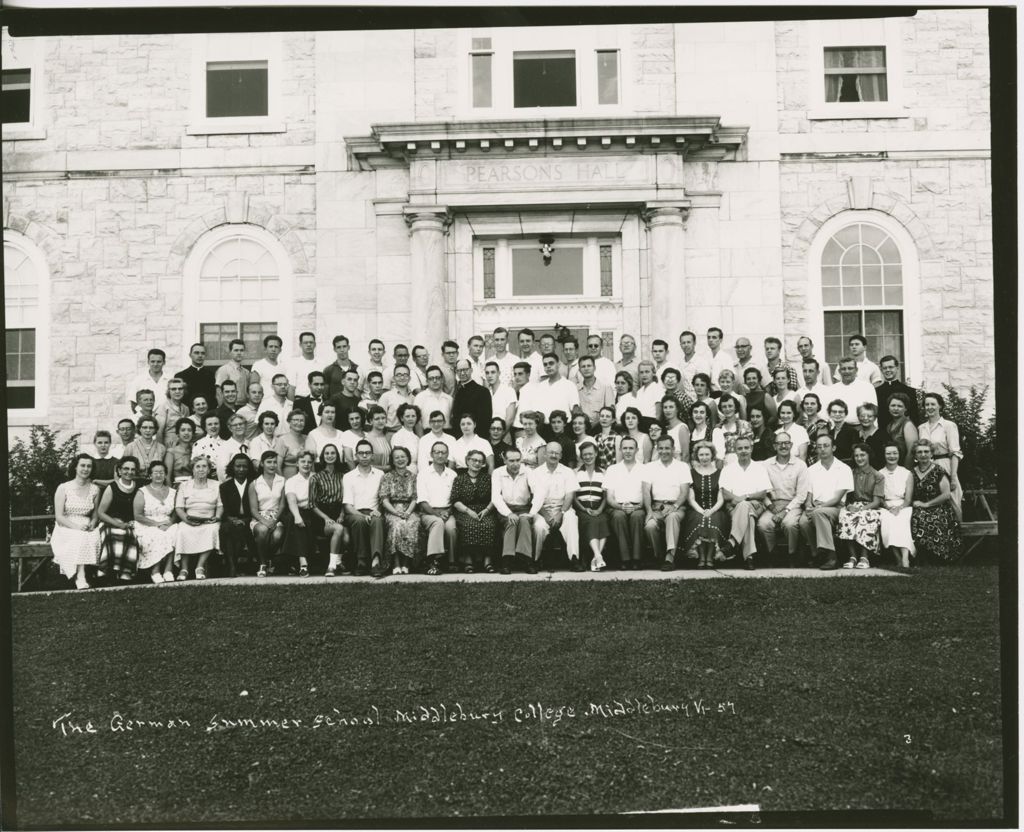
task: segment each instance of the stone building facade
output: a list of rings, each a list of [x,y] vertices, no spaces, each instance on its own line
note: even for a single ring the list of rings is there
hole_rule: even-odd
[[[679,331],[721,326],[726,338],[780,336],[790,357],[801,334],[815,338],[817,354],[834,361],[852,330],[869,334],[869,353],[897,352],[912,383],[929,387],[994,383],[990,330],[993,311],[988,53],[985,10],[929,10],[912,17],[858,20],[256,34],[118,35],[3,40],[4,98],[25,108],[3,127],[3,193],[9,421],[14,429],[38,422],[89,433],[123,415],[125,379],[142,367],[149,347],[164,347],[172,371],[187,366],[188,345],[203,339],[216,359],[234,334],[253,344],[275,330],[293,354],[300,331],[315,330],[325,365],[335,333],[349,336],[355,361],[364,360],[369,339],[424,345],[439,359],[441,341],[505,327],[601,332],[610,350],[624,332],[636,335],[646,356],[653,337],[665,338],[676,354]],[[260,89],[266,106],[256,114],[211,115],[211,73],[222,70]],[[541,238],[555,246],[551,269],[539,265]]]

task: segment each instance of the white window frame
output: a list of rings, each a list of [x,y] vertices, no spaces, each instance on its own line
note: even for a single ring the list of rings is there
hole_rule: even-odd
[[[266,316],[265,320],[276,320],[278,327],[277,333],[285,345],[292,344],[293,320],[293,272],[287,252],[278,240],[264,229],[248,224],[225,224],[208,231],[195,243],[185,263],[183,271],[183,297],[196,299],[184,304],[182,344],[190,344],[199,341],[200,323],[232,322],[230,314],[222,316],[217,320],[205,320],[200,315],[200,278],[202,264],[212,250],[227,239],[235,237],[246,237],[263,246],[272,254],[278,269],[279,295],[277,315]],[[242,362],[250,364],[262,356],[246,356]],[[240,318],[237,322],[248,322],[253,316],[247,316],[244,320]]]
[[[5,321],[5,327],[21,329],[34,328],[36,345],[35,362],[35,404],[33,408],[7,410],[9,424],[15,426],[31,425],[47,418],[49,411],[50,389],[50,342],[51,338],[50,315],[50,274],[45,255],[31,240],[10,229],[4,229],[3,242],[28,257],[34,269],[38,285],[38,299],[34,327],[23,325],[11,326]]]
[[[622,245],[619,236],[590,234],[592,235],[554,236],[554,258],[558,257],[559,248],[575,247],[583,249],[583,292],[579,294],[513,295],[512,262],[512,251],[516,249],[531,249],[541,258],[538,237],[517,238],[475,238],[473,249],[474,303],[512,303],[538,304],[543,303],[620,303],[622,298]],[[602,245],[612,245],[612,296],[601,296],[600,249]],[[495,248],[495,298],[484,298],[483,248]]]
[[[820,360],[824,361],[824,313],[835,311],[876,311],[899,310],[903,315],[904,358],[903,377],[920,384],[923,370],[921,341],[920,276],[917,247],[912,237],[903,225],[887,214],[873,210],[847,210],[830,218],[819,229],[808,250],[808,268],[807,301],[810,335],[815,344]],[[901,306],[882,304],[851,307],[825,306],[822,301],[821,258],[825,245],[840,229],[856,223],[874,224],[891,237],[900,252],[903,285],[903,302]],[[870,356],[876,364],[881,356]]]
[[[190,118],[185,130],[188,135],[206,135],[286,132],[280,79],[284,68],[280,36],[272,33],[213,33],[193,35],[191,39],[192,50],[190,104]],[[207,63],[230,61],[267,61],[268,87],[268,116],[206,117],[206,85]]]
[[[30,71],[30,120],[26,122],[2,125],[2,141],[45,140],[47,133],[42,121],[45,113],[46,79],[43,43],[37,38],[11,38],[4,29],[2,52],[2,62],[4,70],[26,69]]]
[[[461,118],[476,120],[499,118],[528,119],[570,117],[584,115],[623,115],[628,113],[629,84],[625,83],[631,69],[631,47],[627,33],[617,26],[580,26],[576,27],[523,27],[458,30],[456,47],[459,58],[458,87],[458,111]],[[513,62],[514,52],[575,51],[577,105],[558,107],[515,108],[514,103]],[[598,51],[616,51],[618,55],[618,103],[598,105],[597,55]],[[492,53],[492,107],[473,107],[472,54]],[[473,38],[491,38],[490,50],[473,49]]]
[[[905,108],[903,53],[900,18],[867,19],[816,21],[808,21],[807,116],[808,120],[836,120],[910,117],[911,113]],[[825,73],[824,50],[833,47],[884,47],[886,58],[886,79],[888,102],[829,102],[825,100]]]

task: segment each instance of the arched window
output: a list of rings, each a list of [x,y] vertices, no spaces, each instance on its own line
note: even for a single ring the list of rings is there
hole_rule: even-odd
[[[5,382],[7,407],[13,416],[36,417],[45,415],[48,401],[49,295],[49,275],[45,258],[40,250],[26,238],[12,231],[4,230],[4,253],[6,372]]]
[[[288,345],[291,331],[291,275],[287,255],[278,241],[268,233],[254,226],[236,224],[221,226],[209,232],[197,242],[186,264],[185,273],[185,297],[197,299],[184,305],[192,313],[186,316],[184,342],[201,341],[207,346],[207,363],[216,365],[228,360],[228,345],[232,339],[241,338],[246,344],[246,360],[250,361],[262,355],[262,340],[266,335],[278,334]]]
[[[916,254],[912,241],[903,227],[887,216],[876,212],[850,211],[831,219],[822,227],[811,251],[811,307],[820,309],[820,332],[823,337],[823,353],[833,372],[839,359],[848,352],[848,338],[855,333],[866,337],[868,358],[877,363],[882,356],[893,355],[899,359],[904,376],[919,369],[918,343],[919,331],[916,291]]]

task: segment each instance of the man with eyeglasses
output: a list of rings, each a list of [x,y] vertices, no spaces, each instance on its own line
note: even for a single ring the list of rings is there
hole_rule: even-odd
[[[373,446],[367,440],[359,440],[355,447],[356,468],[344,474],[342,480],[344,523],[349,529],[353,551],[356,555],[355,576],[364,575],[370,563],[382,556],[384,545],[384,522],[379,503],[379,492],[384,473],[372,465]],[[332,555],[329,574],[336,568],[335,556]]]
[[[780,530],[786,541],[789,567],[796,566],[800,543],[799,525],[807,495],[807,466],[801,459],[791,457],[792,439],[785,429],[780,428],[775,432],[774,441],[776,456],[763,463],[771,484],[770,494],[765,501],[766,511],[757,519],[757,528],[763,537],[769,554],[774,551]]]
[[[393,350],[393,354],[394,364],[385,370],[383,378],[385,390],[393,389],[395,385],[394,375],[398,367],[405,367],[408,374],[408,388],[412,393],[416,393],[422,387],[414,380],[412,369],[409,367],[410,351],[407,345],[401,344],[397,344]]]
[[[587,339],[587,354],[593,358],[595,363],[595,374],[599,382],[613,388],[616,371],[615,364],[609,359],[603,356],[603,340],[601,336],[596,334],[590,334]]]
[[[449,465],[449,447],[444,441],[434,441],[430,447],[431,464],[417,473],[416,487],[421,523],[427,535],[427,575],[440,574],[442,560],[447,556],[448,567],[453,570],[455,562],[455,548],[457,541],[457,527],[451,504],[451,494],[456,475]]]
[[[632,375],[634,390],[638,380],[638,369],[639,357],[636,352],[636,340],[631,334],[623,334],[620,339],[619,344],[621,359],[614,364],[615,372],[624,371]]]
[[[457,381],[456,378],[456,366],[459,356],[459,346],[456,341],[446,340],[442,345],[442,353],[443,363],[439,365],[442,372],[443,380],[443,388],[446,393],[453,395]]]
[[[753,368],[758,370],[762,379],[768,378],[765,367],[757,362],[752,356],[752,343],[746,336],[741,336],[736,339],[734,347],[737,360],[733,366],[733,370],[735,377],[734,391],[743,394],[747,391],[743,389],[746,370]]]
[[[446,430],[451,428],[451,415],[453,407],[453,397],[443,390],[444,377],[441,368],[436,365],[431,365],[426,372],[427,389],[423,390],[416,394],[415,403],[419,408],[421,413],[421,429],[425,434],[429,428],[429,414],[438,411],[443,412],[445,419],[444,427]]]

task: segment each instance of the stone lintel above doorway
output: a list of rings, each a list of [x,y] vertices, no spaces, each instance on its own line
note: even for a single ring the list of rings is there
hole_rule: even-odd
[[[345,141],[353,170],[406,166],[414,159],[449,159],[612,154],[623,155],[676,152],[688,159],[731,160],[745,144],[748,127],[723,127],[718,116],[669,116],[662,117],[420,122],[372,125],[370,136],[345,137]]]

